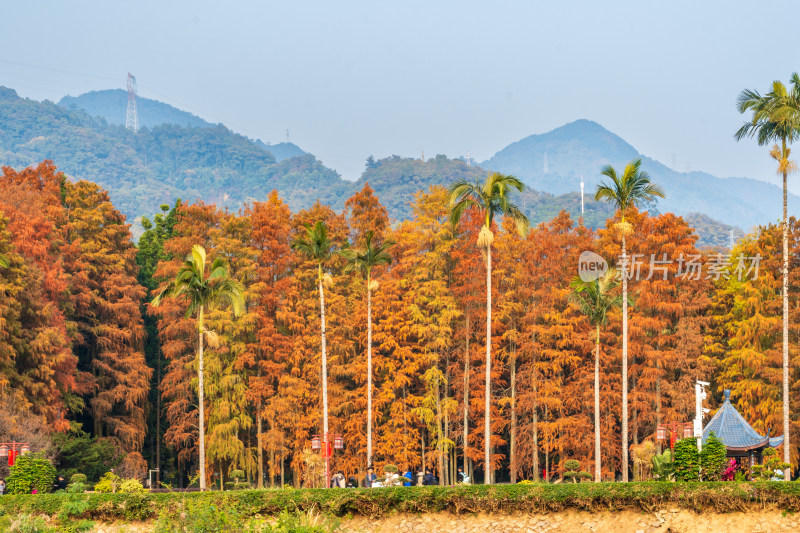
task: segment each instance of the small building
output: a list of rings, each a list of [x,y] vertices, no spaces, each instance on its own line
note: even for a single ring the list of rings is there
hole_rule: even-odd
[[[724,390],[724,403],[703,430],[703,443],[707,440],[712,430],[718,438],[720,438],[727,448],[727,457],[736,459],[737,463],[741,466],[749,468],[756,464],[761,464],[763,450],[768,447],[776,448],[783,443],[784,436],[774,437],[762,436],[746,421],[730,402],[730,390]]]

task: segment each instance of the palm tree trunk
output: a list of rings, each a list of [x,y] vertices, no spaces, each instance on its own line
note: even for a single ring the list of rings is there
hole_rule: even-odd
[[[367,356],[367,446],[367,465],[372,465],[372,424],[373,420],[372,413],[372,331],[370,275],[367,273],[367,299],[368,309]]]
[[[783,242],[782,271],[782,330],[783,380],[783,430],[784,440],[783,447],[785,463],[790,463],[789,395],[789,342],[788,319],[789,310],[788,303],[788,229],[787,206],[787,172],[784,166],[783,177],[783,217],[782,238]],[[785,138],[783,139],[782,152],[784,159],[788,157]],[[790,480],[791,468],[784,470],[784,480]]]
[[[321,371],[323,414],[323,432],[325,436],[323,440],[327,447],[329,425],[328,424],[328,407],[327,374],[327,356],[325,316],[325,308],[323,284],[322,269],[320,263],[318,274],[318,283],[320,299],[321,335]],[[325,466],[325,486],[329,488],[330,478],[328,469],[330,460],[326,457]]]
[[[464,376],[463,380],[464,392],[463,431],[463,471],[466,475],[468,471],[468,454],[467,456],[469,420],[468,418],[469,410],[469,365],[470,361],[469,344],[469,337],[470,333],[469,328],[469,315],[467,312],[466,317],[466,338],[464,370]]]
[[[491,262],[491,244],[486,247],[487,283],[487,290],[486,349],[485,398],[485,467],[484,484],[491,484],[493,479],[490,453],[491,429],[490,413],[491,399],[491,323],[492,305]]]
[[[600,354],[600,326],[596,325],[596,332],[595,360],[594,377],[594,409],[595,443],[595,482],[600,482],[602,477],[601,468],[601,451],[600,428],[600,401],[599,378]]]
[[[623,326],[622,339],[622,448],[622,482],[628,482],[628,375],[628,292],[627,277],[630,267],[627,263],[626,244],[626,237],[623,232],[622,239],[622,259],[624,267],[622,274],[623,295],[622,310],[622,322]]]
[[[198,352],[198,392],[199,414],[199,444],[200,490],[205,492],[206,488],[205,442],[204,413],[204,359],[203,340],[204,316],[202,306],[199,311],[198,322],[199,339]]]

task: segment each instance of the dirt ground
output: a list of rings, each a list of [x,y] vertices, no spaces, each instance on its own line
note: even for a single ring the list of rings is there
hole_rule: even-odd
[[[440,532],[455,533],[543,533],[547,532],[640,533],[770,533],[800,531],[800,516],[778,511],[758,511],[743,513],[698,513],[676,509],[668,509],[650,513],[630,511],[589,513],[572,511],[549,514],[487,515],[483,514],[458,516],[444,513],[435,513],[415,515],[397,514],[378,519],[354,518],[341,521],[342,531],[357,533],[384,533],[409,532],[432,533]],[[142,523],[114,524],[96,524],[94,533],[143,533],[152,531],[152,524]]]
[[[396,515],[377,520],[369,520],[360,518],[342,522],[345,531],[360,532],[411,532],[432,533],[436,532],[469,533],[538,533],[542,532],[647,533],[746,533],[755,532],[764,533],[800,531],[800,516],[788,514],[784,515],[779,511],[766,511],[728,514],[706,513],[701,514],[677,509],[670,509],[651,513],[629,511],[588,513],[575,511],[545,515],[527,514],[507,515],[480,515],[456,516],[448,514]]]

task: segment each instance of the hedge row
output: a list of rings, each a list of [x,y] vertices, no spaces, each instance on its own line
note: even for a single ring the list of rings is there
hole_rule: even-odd
[[[679,508],[701,511],[729,512],[756,509],[779,509],[787,511],[800,511],[800,483],[774,482],[746,483],[721,482],[711,483],[614,483],[550,484],[436,487],[406,487],[371,489],[344,489],[256,490],[192,493],[128,494],[49,494],[0,496],[0,515],[28,513],[55,516],[68,509],[71,517],[107,521],[152,519],[163,512],[174,513],[190,502],[193,506],[208,506],[235,511],[240,516],[273,515],[285,509],[304,511],[314,509],[336,516],[355,515],[376,517],[395,512],[411,513],[448,512],[457,514],[470,513],[555,512],[569,509],[591,511],[633,509],[648,511],[663,508]]]

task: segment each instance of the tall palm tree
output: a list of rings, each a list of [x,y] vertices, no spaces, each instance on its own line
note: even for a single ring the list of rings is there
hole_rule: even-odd
[[[762,96],[756,90],[743,90],[738,99],[738,109],[740,113],[752,112],[751,120],[743,125],[735,134],[737,141],[745,137],[756,137],[759,145],[775,144],[770,154],[778,163],[778,173],[783,177],[783,207],[782,230],[783,249],[782,264],[782,344],[783,366],[783,408],[784,462],[790,463],[789,420],[789,345],[788,322],[788,249],[787,196],[788,174],[797,168],[789,158],[791,152],[789,145],[800,137],[800,76],[794,72],[791,77],[791,89],[787,89],[781,81],[774,81],[770,92]],[[789,468],[785,472],[784,479],[790,479]]]
[[[491,281],[491,248],[494,238],[491,228],[493,218],[497,215],[504,215],[513,218],[520,235],[525,236],[529,223],[528,219],[517,206],[508,201],[513,188],[520,192],[524,189],[524,185],[517,177],[496,173],[490,173],[484,182],[477,181],[473,183],[462,180],[455,182],[450,188],[450,220],[454,226],[458,224],[463,214],[470,209],[478,209],[483,217],[483,226],[480,232],[477,244],[484,254],[486,262],[487,305],[486,334],[485,412],[485,471],[484,482],[488,484],[492,483],[492,473],[490,451],[491,426],[490,422],[491,388],[491,316],[492,312]]]
[[[376,266],[390,264],[392,259],[388,251],[395,243],[391,240],[387,240],[379,244],[373,244],[374,232],[370,230],[365,233],[365,239],[363,248],[342,250],[341,254],[349,261],[347,271],[359,270],[366,280],[367,292],[368,329],[367,334],[367,465],[372,465],[372,325],[372,314],[371,297],[372,291],[377,289],[377,283],[371,279],[372,269]]]
[[[602,174],[612,181],[599,184],[596,191],[595,200],[599,201],[604,199],[614,204],[621,217],[621,221],[615,226],[621,237],[623,271],[622,276],[622,290],[623,294],[622,305],[623,338],[622,355],[622,476],[623,482],[628,482],[628,319],[628,272],[626,242],[626,238],[632,231],[630,224],[625,221],[625,214],[629,208],[653,200],[657,197],[664,198],[664,192],[659,186],[652,183],[647,173],[641,169],[641,160],[637,159],[627,164],[622,175],[618,175],[615,169],[610,165],[603,167]]]
[[[600,329],[607,321],[607,315],[611,310],[622,306],[622,296],[616,292],[619,286],[618,272],[610,268],[604,275],[597,279],[587,282],[578,277],[574,278],[571,283],[572,292],[569,296],[570,301],[582,312],[596,329],[595,350],[594,385],[595,466],[595,482],[601,482],[600,412],[599,370],[600,362]]]
[[[184,264],[173,279],[158,292],[152,302],[153,307],[158,307],[164,297],[185,297],[189,299],[185,317],[197,316],[198,340],[198,387],[200,490],[206,490],[205,457],[204,396],[204,335],[209,332],[204,327],[204,311],[226,304],[230,305],[235,316],[240,316],[245,306],[242,284],[230,277],[227,264],[223,258],[217,257],[210,266],[210,274],[206,277],[206,251],[201,245],[194,245],[190,253],[186,256]]]
[[[323,271],[323,266],[332,256],[333,242],[329,239],[327,227],[323,221],[317,221],[313,227],[309,225],[305,225],[305,235],[298,236],[292,243],[291,248],[317,263],[318,271],[317,282],[320,300],[321,354],[321,370],[323,414],[323,434],[327,436],[329,431],[328,418],[327,357],[325,308],[324,291],[325,275]],[[327,483],[331,480],[326,471]]]

